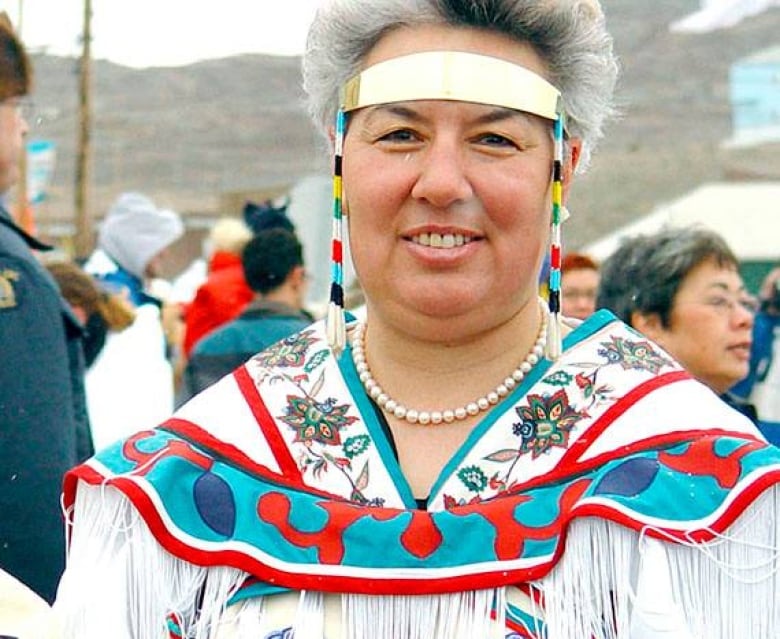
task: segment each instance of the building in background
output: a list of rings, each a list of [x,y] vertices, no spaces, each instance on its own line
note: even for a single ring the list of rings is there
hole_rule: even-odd
[[[724,182],[705,184],[672,202],[662,205],[649,215],[621,228],[584,248],[584,252],[603,262],[617,247],[623,237],[644,233],[651,233],[665,226],[677,226],[699,225],[712,229],[724,237],[741,262],[740,271],[747,288],[753,293],[757,292],[762,280],[772,267],[780,263],[780,181]]]
[[[780,45],[765,49],[734,63],[730,71],[730,97],[732,109],[733,134],[731,139],[726,143],[730,146],[749,146],[780,140]]]

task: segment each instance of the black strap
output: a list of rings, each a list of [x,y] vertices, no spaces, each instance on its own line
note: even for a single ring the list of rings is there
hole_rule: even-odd
[[[43,251],[48,251],[53,250],[54,247],[39,240],[26,232],[20,227],[13,222],[10,218],[0,213],[0,223],[6,226],[19,235],[27,244],[31,249]]]

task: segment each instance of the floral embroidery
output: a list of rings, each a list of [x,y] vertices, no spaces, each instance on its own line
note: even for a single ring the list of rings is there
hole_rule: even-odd
[[[520,406],[515,409],[522,421],[513,425],[513,433],[521,438],[520,454],[531,452],[533,459],[555,447],[567,448],[570,431],[581,418],[589,416],[585,411],[579,412],[570,404],[565,390],[561,389],[552,395],[529,395],[527,399],[528,406]]]
[[[347,438],[345,441],[343,446],[344,454],[348,459],[352,459],[358,456],[364,452],[369,448],[371,440],[367,435],[363,434]]]
[[[289,336],[254,357],[254,360],[264,367],[284,367],[299,368],[303,366],[305,362],[306,354],[311,345],[317,342],[319,338],[313,337],[315,331],[312,329],[306,329],[300,333]]]
[[[611,336],[609,342],[602,342],[597,354],[606,358],[609,364],[619,364],[625,370],[646,370],[656,374],[665,366],[671,366],[672,362],[658,353],[650,342],[645,340],[635,341],[625,339],[619,336]]]
[[[340,430],[357,420],[357,417],[345,415],[351,406],[347,404],[337,405],[335,398],[327,398],[324,402],[319,402],[311,396],[298,396],[288,395],[287,399],[288,405],[285,412],[280,418],[296,432],[295,441],[307,444],[317,442],[326,445],[341,445]]]
[[[613,387],[607,384],[603,384],[597,385],[596,380],[599,370],[598,367],[589,374],[579,373],[575,376],[575,381],[579,389],[582,391],[584,399],[589,402],[588,407],[591,408],[601,402],[614,399],[611,395],[614,391]]]
[[[520,440],[516,443],[504,440],[502,447],[495,446],[476,463],[473,458],[466,460],[455,476],[461,488],[442,494],[445,508],[482,501],[504,492],[513,490],[521,479],[515,472],[522,459],[534,460],[556,448],[568,449],[578,423],[601,413],[618,399],[619,391],[610,382],[609,367],[618,364],[625,370],[634,370],[648,376],[657,374],[663,367],[676,365],[659,348],[637,332],[626,334],[600,336],[594,340],[590,349],[577,351],[583,358],[553,369],[539,380],[536,390],[545,389],[540,392],[528,394],[513,408],[520,420],[511,421],[511,413],[502,419],[509,420],[512,435]]]
[[[474,465],[462,468],[458,472],[458,476],[465,486],[472,492],[480,493],[487,485],[488,481],[486,475],[479,467]]]
[[[558,370],[552,374],[545,377],[542,381],[547,384],[554,386],[558,386],[563,387],[568,386],[573,381],[573,376],[569,373],[563,370]]]
[[[282,414],[277,417],[295,433],[291,442],[295,445],[294,456],[302,474],[308,473],[320,482],[330,470],[343,475],[351,487],[349,500],[369,506],[383,506],[385,501],[382,497],[370,498],[365,495],[370,477],[368,459],[359,467],[354,466],[354,461],[372,447],[371,437],[363,433],[343,438],[343,431],[360,419],[348,414],[354,408],[352,403],[339,403],[335,397],[325,396],[324,389],[328,369],[324,366],[330,357],[328,349],[315,350],[311,347],[320,340],[310,328],[294,336],[284,340],[254,359],[260,366],[256,384],[290,384],[298,390],[287,394]],[[287,374],[285,369],[294,368],[301,372]],[[319,370],[319,374],[313,382],[309,375]]]
[[[479,492],[488,487],[496,493],[504,492],[512,487],[511,476],[516,465],[521,457],[530,453],[532,460],[556,447],[567,448],[570,433],[578,421],[589,416],[585,410],[578,410],[570,403],[565,389],[560,389],[551,395],[532,394],[527,397],[527,405],[517,406],[515,411],[522,421],[512,423],[512,433],[521,440],[518,447],[497,450],[484,457],[485,461],[510,465],[504,473],[496,472],[488,478],[486,473],[477,466],[464,467],[458,471],[458,478],[472,492]],[[450,496],[444,495],[445,506],[460,503]]]

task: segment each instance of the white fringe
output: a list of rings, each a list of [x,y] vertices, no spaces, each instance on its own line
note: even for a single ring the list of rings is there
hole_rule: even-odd
[[[753,639],[776,639],[780,634],[780,523],[780,486],[767,491],[718,539],[709,544],[667,545],[675,597],[680,601],[694,637],[749,637]],[[693,580],[686,578],[692,574],[698,576]]]
[[[298,608],[296,612],[293,628],[293,636],[308,639],[325,639],[324,628],[325,617],[324,606],[324,598],[323,593],[319,592],[301,591],[300,594]]]
[[[505,605],[504,588],[492,589],[440,595],[396,596],[342,595],[344,638],[351,639],[500,639],[505,635],[503,613],[499,622],[490,619],[494,598]]]
[[[562,639],[596,637],[600,639],[615,639],[619,637],[628,637],[631,581],[636,572],[635,567],[637,535],[625,528],[614,525],[600,519],[574,520],[569,532],[563,557],[554,570],[534,585],[542,592],[544,600],[544,612],[534,611],[546,620],[549,639]],[[613,617],[613,606],[617,613]]]
[[[530,610],[547,621],[547,639],[735,639],[777,639],[780,618],[780,486],[767,490],[725,533],[710,543],[667,543],[593,517],[572,522],[563,556],[552,573],[530,585],[543,596],[545,612]],[[68,639],[167,639],[166,616],[175,610],[187,639],[212,639],[227,636],[243,639],[256,639],[267,625],[274,596],[244,601],[226,613],[225,604],[247,575],[230,568],[200,568],[177,559],[160,547],[127,499],[115,490],[80,485],[73,514],[80,523],[73,531],[67,567],[53,608]],[[326,632],[329,639],[497,639],[504,636],[505,590],[501,588],[471,592],[422,596],[374,596],[349,594],[341,596],[341,633]],[[319,593],[304,591],[289,613],[298,639],[325,639],[325,598]],[[490,620],[494,597],[499,606],[499,619]]]
[[[54,610],[62,625],[64,637],[83,639],[131,639],[168,639],[167,616],[173,611],[181,623],[184,636],[193,639],[210,639],[217,626],[228,598],[247,575],[234,569],[222,568],[205,569],[179,560],[160,547],[129,501],[116,490],[88,486],[81,483],[77,495],[73,515],[80,523],[72,530],[67,567],[60,584]],[[203,603],[196,609],[199,600]]]
[[[777,639],[780,620],[780,487],[768,489],[720,538],[708,543],[666,543],[637,534],[615,524],[596,519],[577,520],[571,525],[563,558],[552,572],[534,585],[543,592],[549,639],[567,639],[592,636],[597,639],[733,639],[738,636],[753,639]]]

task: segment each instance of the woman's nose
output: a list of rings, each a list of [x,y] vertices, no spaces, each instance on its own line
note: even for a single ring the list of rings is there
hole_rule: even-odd
[[[755,312],[753,309],[742,303],[736,303],[732,315],[732,319],[738,326],[742,326],[746,325],[752,328],[755,318]]]
[[[433,140],[422,155],[419,174],[412,190],[412,196],[426,201],[438,208],[445,208],[457,202],[465,201],[474,193],[467,175],[463,154],[454,142],[439,140]]]

